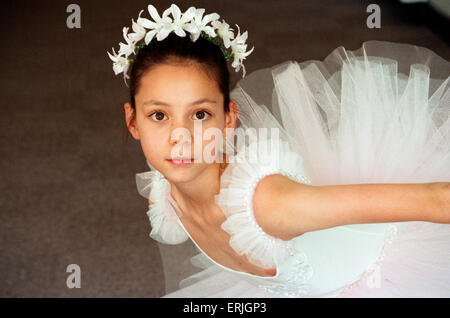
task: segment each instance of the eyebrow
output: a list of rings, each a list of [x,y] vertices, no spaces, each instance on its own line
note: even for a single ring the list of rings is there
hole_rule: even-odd
[[[198,100],[197,100],[189,104],[188,106],[199,105],[197,104],[208,103],[212,103],[217,104],[217,102],[213,100],[211,100],[207,98],[203,98]],[[171,106],[171,105],[161,101],[153,100],[153,99],[143,103],[143,106],[150,105],[156,105],[167,106]]]

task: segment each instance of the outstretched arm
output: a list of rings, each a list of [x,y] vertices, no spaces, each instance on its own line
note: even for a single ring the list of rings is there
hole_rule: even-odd
[[[362,184],[327,186],[312,186],[296,182],[284,176],[279,174],[267,176],[258,183],[252,201],[256,220],[263,230],[270,235],[287,240],[305,233],[347,224],[375,223],[413,221],[423,221],[439,223],[450,223],[450,183],[439,182],[433,183],[391,184]]]

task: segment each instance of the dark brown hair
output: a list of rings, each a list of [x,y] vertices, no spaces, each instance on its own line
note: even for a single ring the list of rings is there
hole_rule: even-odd
[[[197,63],[200,68],[212,79],[216,81],[219,89],[224,97],[224,109],[225,113],[229,113],[230,89],[230,77],[229,72],[224,54],[219,47],[201,36],[194,42],[190,38],[188,33],[184,38],[172,33],[163,40],[159,41],[155,38],[147,45],[143,46],[139,51],[131,67],[129,83],[131,104],[134,110],[136,109],[135,98],[133,97],[137,94],[140,87],[140,79],[153,68],[160,64],[176,64]]]

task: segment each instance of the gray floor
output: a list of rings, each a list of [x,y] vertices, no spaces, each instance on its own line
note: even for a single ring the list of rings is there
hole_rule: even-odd
[[[66,28],[66,8],[72,1],[2,1],[1,99],[0,132],[0,297],[159,297],[165,293],[164,275],[158,247],[148,236],[150,229],[146,200],[136,192],[135,173],[148,170],[139,144],[130,137],[127,143],[122,104],[127,100],[127,92],[121,77],[114,75],[106,52],[123,40],[122,27],[131,25],[131,18],[136,18],[140,10],[146,8],[148,1],[75,1],[81,8],[81,29]],[[428,47],[450,61],[449,38],[445,38],[444,29],[449,29],[448,21],[424,6],[403,6],[397,1],[238,0],[216,1],[178,1],[183,11],[191,5],[206,8],[206,13],[217,12],[232,25],[237,24],[249,33],[248,44],[256,48],[245,64],[248,72],[289,60],[322,59],[335,48],[342,45],[348,49],[357,49],[363,41],[375,39],[409,43]],[[366,28],[366,6],[377,2],[381,8],[381,29]],[[68,264],[78,264],[81,269],[81,289],[69,289],[66,285]],[[160,12],[170,5],[171,1],[153,1]],[[232,74],[233,87],[240,75]]]

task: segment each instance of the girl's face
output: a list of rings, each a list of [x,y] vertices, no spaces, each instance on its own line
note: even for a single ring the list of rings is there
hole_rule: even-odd
[[[226,115],[223,108],[223,97],[216,82],[205,74],[196,63],[180,65],[162,64],[152,69],[141,78],[140,87],[135,97],[136,107],[135,121],[132,120],[132,109],[129,103],[125,104],[126,119],[128,128],[135,139],[140,140],[143,151],[147,160],[171,182],[188,182],[194,179],[206,169],[216,162],[206,162],[203,154],[206,146],[211,147],[212,140],[203,136],[206,129],[219,130],[225,138],[225,128],[236,128],[237,108],[235,101],[230,102],[230,112]],[[170,161],[173,157],[194,158],[199,158],[199,153],[202,157],[200,162],[181,165],[177,165]],[[194,142],[201,146],[201,153],[194,152]],[[213,158],[216,153],[212,147],[208,152]],[[202,126],[197,126],[196,135],[194,135],[194,127],[195,121]],[[182,137],[179,133],[180,129],[189,134]]]

